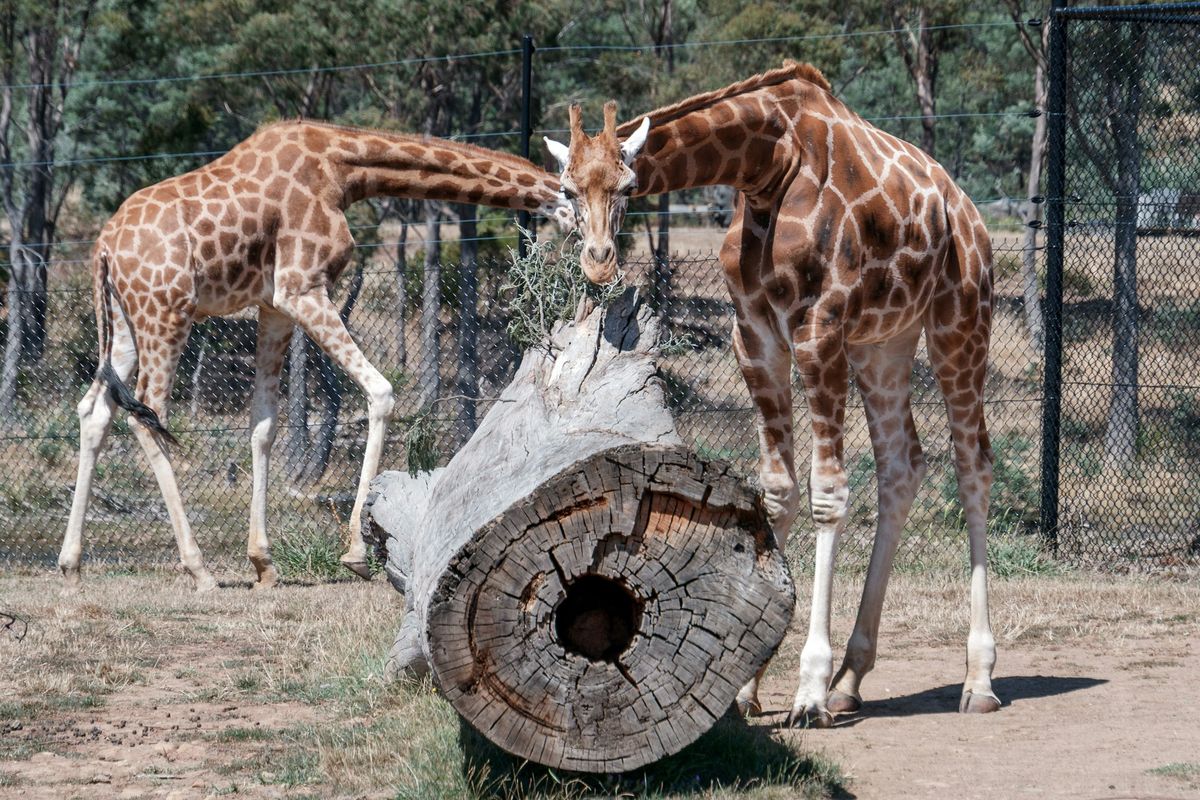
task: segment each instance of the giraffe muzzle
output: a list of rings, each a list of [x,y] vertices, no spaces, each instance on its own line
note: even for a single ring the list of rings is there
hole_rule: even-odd
[[[584,248],[580,260],[582,269],[586,278],[595,285],[606,285],[611,283],[617,278],[618,268],[615,249],[612,245],[599,246],[589,245]]]

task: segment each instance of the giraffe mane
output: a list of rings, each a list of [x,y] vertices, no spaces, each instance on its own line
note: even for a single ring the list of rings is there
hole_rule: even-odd
[[[422,134],[410,134],[397,131],[341,124],[322,120],[302,118],[272,122],[259,128],[259,132],[272,128],[294,128],[300,126],[311,126],[351,134],[369,135],[395,142],[406,142],[437,146],[457,151],[465,155],[502,162],[507,161],[509,165],[541,172],[542,168],[525,158],[508,152],[488,149],[465,142]]]
[[[719,89],[696,95],[669,106],[657,109],[645,114],[640,114],[618,127],[618,134],[626,135],[634,131],[643,117],[650,117],[652,125],[658,125],[673,120],[722,100],[793,80],[801,80],[815,85],[826,92],[831,91],[831,86],[819,69],[808,63],[802,63],[787,59],[782,67],[771,70]]]

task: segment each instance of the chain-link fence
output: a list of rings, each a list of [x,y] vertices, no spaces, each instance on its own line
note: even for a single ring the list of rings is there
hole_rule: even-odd
[[[1069,10],[1059,12],[1053,45],[1051,78],[1063,91],[1051,100],[1058,127],[1051,130],[1050,242],[1048,316],[1054,322],[1047,358],[1050,375],[1046,446],[1058,449],[1059,464],[1047,473],[1045,506],[1050,518],[1045,526],[1060,551],[1118,563],[1135,559],[1168,566],[1200,553],[1200,394],[1200,113],[1200,3],[1147,7]]]
[[[1048,178],[1045,196],[1031,199],[1046,209],[1047,248],[1040,248],[1037,220],[1020,202],[980,203],[992,224],[996,296],[987,409],[997,466],[990,521],[994,548],[1012,547],[1021,559],[1044,550],[1094,564],[1156,568],[1196,560],[1200,552],[1200,398],[1196,370],[1200,348],[1200,84],[1197,3],[1154,8],[1056,11],[1052,16]],[[394,249],[397,230],[360,232],[388,243],[364,245],[335,297],[358,343],[397,389],[397,403],[384,452],[384,469],[446,463],[512,375],[521,354],[507,333],[509,317],[503,290],[508,265],[495,248],[475,266],[422,266],[421,253]],[[46,320],[44,342],[26,340],[15,397],[0,416],[0,563],[50,565],[55,560],[72,498],[78,437],[75,407],[96,369],[95,328],[86,253],[62,244],[45,305],[20,304]],[[671,241],[689,254],[672,256],[665,271],[635,250],[626,264],[630,282],[654,282],[674,340],[660,367],[680,429],[701,455],[732,461],[751,475],[757,458],[754,412],[730,348],[732,309],[716,257],[722,231],[690,211],[672,220]],[[199,323],[179,367],[169,424],[182,443],[173,455],[186,506],[207,559],[234,565],[243,562],[249,502],[248,400],[254,375],[254,314]],[[358,474],[366,426],[363,396],[309,343],[297,336],[287,358],[269,497],[270,532],[275,552],[303,553],[320,541],[336,552]],[[123,419],[119,417],[102,456],[85,532],[85,557],[95,562],[172,563],[177,559],[166,510]],[[965,540],[942,401],[922,349],[913,374],[913,409],[930,468],[901,543],[900,562],[963,560]],[[860,400],[851,393],[845,452],[853,503],[842,552],[848,560],[866,561],[875,515],[874,463]],[[803,394],[795,387],[797,456],[803,465],[811,444]],[[790,547],[806,563],[810,526],[802,513]],[[912,137],[912,120],[880,122]],[[658,213],[644,210],[629,215],[637,228]],[[450,231],[443,262],[459,259]],[[1028,116],[1008,110],[994,113],[998,123]]]
[[[514,373],[521,353],[507,335],[506,263],[499,261],[429,270],[376,255],[343,277],[336,299],[367,356],[396,386],[397,402],[385,449],[384,469],[446,463]],[[49,293],[49,333],[42,359],[23,370],[17,412],[1,434],[7,467],[0,480],[0,562],[54,563],[71,502],[79,430],[74,408],[96,369],[95,330],[90,288]],[[197,324],[179,367],[169,425],[182,444],[173,453],[177,476],[200,544],[210,562],[243,560],[250,491],[248,405],[254,374],[255,320],[252,312]],[[303,337],[295,337],[286,368],[269,498],[270,528],[274,547],[304,551],[314,539],[336,542],[352,501],[366,429],[363,395]],[[754,411],[729,344],[733,315],[720,264],[712,254],[672,257],[664,307],[672,341],[659,366],[682,434],[704,457],[730,460],[751,476],[758,458]],[[999,294],[989,411],[999,466],[992,524],[997,532],[1033,532],[1038,510],[1039,354],[1027,331],[1021,303],[1021,233],[995,233]],[[119,417],[101,462],[85,533],[85,558],[130,563],[171,563],[177,558],[166,510],[134,438]],[[926,360],[920,355],[914,375],[914,411],[932,469],[912,517],[901,558],[958,557],[965,548],[942,400]],[[875,510],[873,457],[860,401],[852,396],[845,453],[854,500],[844,553],[863,560],[869,552]],[[798,458],[807,458],[809,426],[799,383],[795,387]],[[652,260],[633,257],[625,266],[628,282],[651,281]],[[801,559],[807,540],[803,516],[794,540]],[[698,229],[718,243],[719,229]]]

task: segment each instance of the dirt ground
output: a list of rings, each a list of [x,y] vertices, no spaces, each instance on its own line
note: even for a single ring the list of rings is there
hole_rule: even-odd
[[[84,596],[61,600],[55,575],[0,576],[0,611],[20,616],[29,626],[23,640],[0,628],[0,798],[119,797],[456,797],[454,783],[441,784],[456,748],[457,725],[447,707],[428,686],[396,689],[382,678],[382,661],[403,605],[384,581],[291,586],[257,595],[235,580],[212,595],[195,596],[181,577],[156,573],[90,577]],[[876,669],[864,684],[865,710],[827,731],[789,731],[778,728],[790,703],[802,639],[800,627],[785,641],[767,678],[763,717],[752,721],[798,752],[823,754],[841,770],[840,798],[971,798],[975,797],[1200,798],[1200,587],[1196,582],[1070,574],[993,580],[993,621],[1000,650],[995,687],[1005,704],[997,715],[967,716],[955,713],[964,659],[965,583],[959,574],[895,575],[885,611],[883,645]],[[837,582],[834,631],[842,642],[851,625],[862,576],[846,575]],[[763,780],[756,786],[703,789],[703,797],[792,797],[794,789]],[[803,596],[806,576],[796,576]]]

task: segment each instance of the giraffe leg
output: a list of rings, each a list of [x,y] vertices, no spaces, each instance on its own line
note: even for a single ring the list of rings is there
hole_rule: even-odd
[[[881,610],[893,561],[904,525],[926,470],[910,407],[910,382],[913,358],[922,327],[917,325],[898,337],[880,344],[847,346],[847,353],[863,399],[876,462],[878,509],[877,530],[858,614],[842,665],[833,680],[828,706],[832,713],[854,712],[861,707],[860,682],[873,667],[876,657]]]
[[[192,578],[197,591],[210,591],[216,588],[216,581],[206,567],[189,523],[166,444],[153,432],[131,415],[129,421],[156,478],[171,520],[182,565]],[[166,321],[166,333],[139,341],[137,397],[164,421],[177,366],[192,325],[190,316],[178,315]]]
[[[278,584],[278,574],[271,559],[267,534],[267,497],[270,454],[276,436],[280,377],[285,353],[292,334],[293,323],[287,316],[263,306],[259,311],[256,356],[256,372],[251,409],[252,491],[247,554],[257,573],[256,589],[270,588]]]
[[[771,332],[769,325],[740,317],[733,333],[734,351],[755,405],[760,449],[759,475],[769,519],[779,547],[783,549],[799,508],[799,491],[795,476],[793,445],[791,374],[791,358],[786,341]],[[755,714],[761,711],[758,695],[758,686],[765,669],[765,664],[753,679],[740,689],[736,699],[739,710],[744,714]]]
[[[300,325],[308,334],[363,390],[368,399],[368,434],[362,470],[349,525],[349,549],[340,559],[346,567],[364,579],[370,579],[366,548],[362,535],[361,524],[362,509],[367,497],[370,481],[377,473],[387,421],[393,406],[393,391],[391,385],[367,359],[354,342],[325,290],[322,286],[300,294],[274,298],[276,307]]]
[[[960,706],[962,712],[984,713],[999,710],[1001,702],[992,689],[991,679],[996,657],[995,640],[989,623],[986,529],[990,490],[993,478],[992,452],[984,418],[983,395],[986,372],[988,341],[988,324],[986,308],[963,309],[954,326],[937,327],[933,318],[927,325],[927,339],[931,361],[945,399],[954,451],[959,496],[967,525],[970,553],[970,629],[967,646],[967,669]],[[940,301],[934,297],[935,313]]]
[[[81,586],[80,565],[82,550],[82,533],[89,502],[96,461],[109,433],[116,406],[102,382],[95,380],[77,407],[80,424],[80,451],[77,475],[69,520],[58,560],[58,564],[64,577],[64,593],[74,593]],[[111,357],[114,371],[122,381],[128,380],[136,365],[136,352],[127,326],[122,318],[113,324]]]
[[[799,684],[787,724],[814,727],[832,726],[832,717],[827,707],[827,698],[832,670],[832,651],[830,641],[830,624],[833,572],[838,544],[848,510],[848,482],[843,465],[843,431],[848,378],[848,366],[839,329],[796,342],[794,349],[797,366],[803,378],[811,416],[813,443],[809,485],[811,510],[816,530],[816,553],[808,636],[801,654],[801,670]]]

